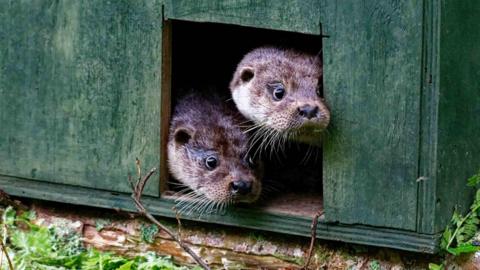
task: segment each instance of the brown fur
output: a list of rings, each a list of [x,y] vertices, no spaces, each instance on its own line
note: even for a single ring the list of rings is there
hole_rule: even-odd
[[[168,146],[168,160],[169,168],[173,176],[198,194],[202,194],[210,200],[218,202],[252,202],[258,199],[261,191],[260,174],[260,169],[250,168],[246,160],[246,156],[248,148],[248,137],[239,126],[245,120],[239,113],[235,111],[219,98],[212,97],[207,98],[194,93],[181,99],[175,109],[171,122]],[[231,181],[243,180],[252,182],[252,192],[245,195],[232,195],[230,191]],[[218,166],[213,170],[208,170],[205,166],[205,157],[212,154],[218,156]],[[179,131],[188,133],[191,139],[178,141],[175,136]]]
[[[243,115],[256,123],[281,133],[288,132],[297,140],[310,141],[314,140],[317,135],[327,127],[330,119],[330,113],[322,98],[317,93],[321,85],[322,75],[321,61],[319,57],[291,50],[284,50],[276,48],[258,48],[247,54],[240,62],[234,74],[230,84],[230,88],[233,98],[239,110]],[[279,101],[274,101],[267,85],[277,81],[284,85],[286,93],[283,99]],[[305,105],[318,106],[318,117],[312,119],[306,119],[299,115],[298,108]]]

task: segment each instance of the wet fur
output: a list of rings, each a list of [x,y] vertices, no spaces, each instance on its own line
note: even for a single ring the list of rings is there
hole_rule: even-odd
[[[254,128],[258,128],[266,136],[275,136],[277,141],[286,141],[292,139],[303,142],[312,143],[318,140],[319,134],[328,126],[330,119],[330,113],[322,98],[317,95],[317,88],[321,85],[322,73],[320,57],[291,50],[286,50],[275,48],[266,47],[256,49],[247,54],[238,65],[230,84],[233,99],[239,110],[243,115],[255,123]],[[297,108],[306,104],[319,107],[319,118],[310,120],[303,119],[299,114]],[[267,85],[273,82],[281,82],[285,86],[286,94],[282,100],[274,101]],[[248,76],[248,72],[252,73],[253,77]]]
[[[190,198],[199,199],[204,201],[213,202],[212,207],[238,202],[253,202],[258,199],[261,191],[260,169],[251,169],[245,159],[248,148],[248,138],[239,125],[246,120],[226,102],[217,97],[207,97],[196,94],[190,94],[181,99],[175,108],[171,122],[168,145],[168,163],[171,174],[180,182],[194,192],[187,193]],[[231,182],[240,179],[250,180],[253,184],[252,192],[244,196],[233,196],[229,191]],[[206,169],[204,162],[206,155],[217,154],[219,165],[213,170]],[[191,137],[187,142],[178,142],[175,136],[179,130],[188,132]]]

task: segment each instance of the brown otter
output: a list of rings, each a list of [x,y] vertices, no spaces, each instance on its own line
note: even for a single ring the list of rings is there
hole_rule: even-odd
[[[290,139],[311,144],[319,144],[319,136],[328,126],[330,119],[330,113],[321,96],[321,83],[322,73],[320,56],[310,55],[292,50],[288,50],[269,47],[256,48],[244,56],[237,68],[230,83],[230,88],[234,102],[241,113],[247,118],[254,122],[253,128],[258,129],[256,135],[261,134],[268,137],[267,143],[275,147],[276,142],[283,142]]]
[[[248,145],[248,138],[239,125],[246,120],[235,110],[224,101],[217,97],[205,97],[198,94],[190,94],[179,100],[175,108],[170,127],[168,145],[168,163],[171,174],[180,182],[192,191],[183,197],[198,200],[205,207],[222,207],[231,203],[242,202],[252,203],[259,198],[261,191],[261,169],[259,165],[254,163],[247,155]]]

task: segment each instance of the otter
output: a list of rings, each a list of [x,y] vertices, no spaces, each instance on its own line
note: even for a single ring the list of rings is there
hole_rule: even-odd
[[[316,55],[311,55],[293,50],[270,47],[263,47],[255,49],[244,56],[238,65],[229,86],[234,101],[239,111],[254,123],[251,129],[258,129],[256,135],[269,136],[268,144],[275,146],[276,142],[283,142],[292,140],[318,146],[320,136],[326,129],[330,120],[330,112],[321,96],[322,78],[321,58]]]
[[[234,203],[242,202],[251,203],[256,201],[259,197],[262,189],[261,180],[261,163],[247,156],[248,144],[249,139],[240,126],[245,120],[235,109],[217,96],[208,97],[193,93],[181,98],[176,106],[171,120],[167,147],[168,153],[168,164],[171,174],[183,185],[189,188],[190,192],[182,197],[198,200],[203,206],[222,207]]]

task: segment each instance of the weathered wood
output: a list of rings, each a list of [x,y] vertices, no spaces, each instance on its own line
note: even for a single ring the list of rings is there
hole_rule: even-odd
[[[431,216],[435,219],[433,233],[443,230],[450,219],[454,208],[461,212],[466,212],[473,199],[473,189],[466,186],[466,180],[480,170],[480,77],[480,33],[478,29],[480,8],[480,2],[472,0],[468,1],[456,1],[448,0],[442,2],[441,11],[441,34],[439,48],[439,72],[437,88],[438,98],[438,113],[436,179],[435,215]]]
[[[0,175],[11,175],[38,180],[117,191],[130,191],[126,181],[127,174],[132,171],[135,158],[139,157],[149,167],[159,165],[160,134],[159,120],[160,116],[162,6],[160,1],[93,1],[87,2],[42,0],[32,2],[4,1],[0,3],[0,102]],[[158,194],[158,181],[152,181],[146,192],[151,195]]]
[[[317,1],[169,0],[162,6],[162,0],[80,2],[42,0],[33,2],[0,1],[0,186],[14,195],[109,208],[134,209],[126,194],[113,194],[108,191],[129,192],[126,178],[137,156],[145,167],[161,166],[163,187],[156,180],[151,182],[145,193],[156,196],[166,188],[165,146],[170,108],[171,28],[162,29],[163,19],[232,24],[269,29],[328,35],[324,40],[325,95],[332,110],[332,128],[326,141],[324,155],[324,204],[326,213],[318,228],[318,237],[420,251],[433,252],[438,234],[448,221],[455,206],[462,211],[467,208],[471,195],[464,181],[480,167],[480,141],[479,137],[480,85],[478,81],[480,32],[476,30],[480,5],[475,1],[428,0],[424,1]],[[276,209],[237,208],[227,213],[201,217],[189,216],[188,219],[308,236],[311,219],[306,212],[290,215]],[[173,201],[150,197],[145,200],[156,214],[173,217]]]
[[[437,143],[438,87],[439,66],[438,63],[440,32],[440,1],[433,0],[429,1],[425,1],[424,33],[422,78],[421,113],[422,117],[420,121],[420,141],[419,178],[417,222],[417,231],[428,233],[433,233],[434,224],[434,216],[431,214],[435,212],[436,183],[436,147]]]
[[[135,207],[128,194],[114,194],[110,192],[80,187],[75,187],[52,183],[34,181],[10,177],[0,176],[0,185],[8,194],[16,196],[26,196],[33,198],[82,205],[86,205],[104,208],[111,208],[129,211],[135,211]],[[317,238],[322,239],[341,241],[352,243],[381,246],[413,251],[418,251],[428,253],[436,252],[439,235],[422,234],[405,231],[357,225],[327,224],[324,220],[320,220],[317,229]],[[236,207],[226,212],[200,216],[193,214],[189,216],[182,216],[183,219],[247,228],[264,230],[293,235],[305,236],[306,243],[311,233],[310,227],[312,219],[308,217],[290,216],[252,207]],[[175,218],[175,213],[171,208],[176,204],[171,200],[144,196],[143,201],[150,212],[156,215]]]
[[[422,42],[422,24],[423,6],[421,1],[322,1],[323,33],[329,37],[324,40],[324,90],[326,99],[332,110],[332,128],[324,146],[324,194],[325,214],[327,221],[416,230],[418,149],[420,85]]]
[[[234,1],[230,0],[222,0],[218,1],[202,0],[197,1],[187,0],[171,0],[165,2],[166,18],[173,19],[202,22],[213,22],[239,25],[270,29],[283,30],[303,33],[316,34],[320,34],[319,21],[320,23],[320,2],[316,0],[268,0],[252,1],[238,0]]]
[[[162,74],[161,109],[160,121],[161,131],[160,166],[159,170],[160,176],[160,192],[164,192],[168,189],[169,175],[167,153],[167,148],[169,131],[171,112],[171,95],[172,57],[172,26],[171,21],[166,20],[163,24],[162,43]]]

